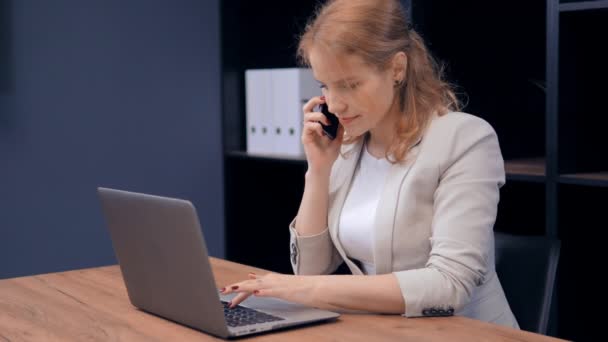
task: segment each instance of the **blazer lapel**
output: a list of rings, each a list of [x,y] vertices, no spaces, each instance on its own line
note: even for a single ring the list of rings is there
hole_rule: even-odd
[[[376,274],[384,274],[392,272],[393,235],[396,213],[399,203],[398,203],[403,182],[416,160],[419,149],[421,137],[410,150],[408,158],[405,162],[391,165],[376,211],[374,229],[374,262],[376,270]]]
[[[346,263],[354,274],[363,274],[359,267],[347,257],[338,235],[339,233],[338,228],[340,215],[348,192],[352,182],[354,174],[360,159],[364,139],[360,139],[349,151],[352,151],[352,154],[342,162],[342,166],[339,171],[339,180],[340,184],[333,201],[332,210],[329,211],[328,222],[329,231],[336,248]]]
[[[401,189],[401,184],[416,160],[422,138],[420,138],[412,148],[410,152],[410,158],[403,163],[393,164],[389,171],[376,212],[374,223],[374,262],[377,274],[384,274],[392,272],[392,245],[395,215],[397,209],[399,196]],[[337,250],[353,274],[363,274],[360,268],[351,259],[347,257],[339,238],[339,220],[345,200],[351,185],[355,171],[358,166],[365,140],[362,139],[351,148],[352,154],[344,160],[339,172],[338,181],[340,185],[336,192],[332,207],[328,214],[328,224],[331,237]]]

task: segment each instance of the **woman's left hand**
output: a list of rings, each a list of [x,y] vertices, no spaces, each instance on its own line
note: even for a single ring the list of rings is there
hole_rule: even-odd
[[[231,284],[220,290],[221,294],[239,293],[231,300],[230,307],[233,308],[252,295],[263,297],[274,297],[288,301],[312,306],[314,297],[313,293],[315,289],[315,278],[310,276],[299,276],[274,273],[269,273],[265,275],[257,275],[253,273],[249,273],[249,280]]]

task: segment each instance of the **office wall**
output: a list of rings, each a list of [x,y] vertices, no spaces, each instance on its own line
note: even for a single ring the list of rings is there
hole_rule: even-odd
[[[116,263],[96,195],[97,185],[191,199],[197,207],[211,255],[223,257],[223,167],[220,104],[220,73],[219,0],[53,0],[0,0],[0,139],[0,278]]]

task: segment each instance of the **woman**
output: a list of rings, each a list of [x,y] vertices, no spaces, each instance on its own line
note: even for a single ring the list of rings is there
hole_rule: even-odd
[[[402,314],[406,317],[460,315],[518,328],[494,268],[493,225],[495,221],[500,188],[504,183],[504,166],[496,134],[490,125],[481,119],[458,111],[459,104],[450,86],[446,83],[419,35],[408,26],[405,12],[398,0],[335,0],[324,4],[308,24],[300,40],[298,54],[304,65],[310,66],[321,85],[323,96],[311,99],[304,107],[304,126],[302,139],[308,163],[304,193],[298,213],[291,225],[291,260],[295,275],[249,275],[250,279],[221,289],[224,294],[239,292],[232,302],[233,307],[251,295],[276,297],[324,309]],[[313,109],[323,102],[339,118],[340,124],[337,139],[331,140],[323,134],[322,125],[330,124],[325,116]],[[344,261],[354,275],[331,275]]]

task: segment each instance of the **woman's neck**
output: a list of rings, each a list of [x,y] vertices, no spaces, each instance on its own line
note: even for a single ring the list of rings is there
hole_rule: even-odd
[[[384,158],[389,148],[393,142],[396,132],[395,128],[399,121],[401,113],[397,111],[390,111],[378,125],[368,132],[368,137],[366,142],[369,154],[377,158]]]
[[[379,139],[374,139],[374,134],[373,136],[370,132],[366,138],[365,147],[370,155],[376,158],[382,158],[386,157],[386,152],[388,148],[389,144],[383,141],[379,141]]]

